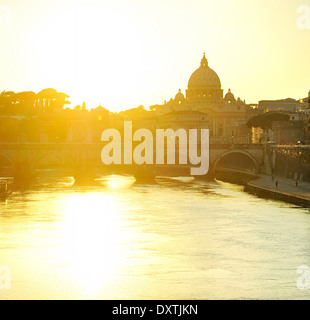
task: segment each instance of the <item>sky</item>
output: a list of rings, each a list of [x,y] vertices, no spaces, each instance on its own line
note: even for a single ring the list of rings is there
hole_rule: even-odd
[[[0,91],[39,91],[45,88],[54,88],[69,95],[72,107],[85,101],[88,108],[96,107],[100,104],[113,112],[143,105],[147,107],[173,98],[180,88],[184,94],[191,74],[198,68],[204,51],[210,66],[219,75],[225,94],[229,87],[235,95],[248,103],[258,103],[259,100],[306,97],[310,88],[310,27],[302,30],[297,23],[302,14],[296,10],[301,6],[310,7],[310,0],[159,0],[18,0],[0,0]]]

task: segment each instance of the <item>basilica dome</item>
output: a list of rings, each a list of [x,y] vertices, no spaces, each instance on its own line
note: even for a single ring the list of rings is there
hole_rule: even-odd
[[[208,66],[208,62],[206,58],[204,52],[200,67],[196,70],[193,73],[190,78],[188,83],[188,87],[189,89],[210,88],[217,88],[215,89],[221,88],[221,83],[217,73]]]
[[[221,88],[221,83],[219,77],[216,72],[209,67],[208,62],[206,58],[204,52],[201,62],[200,67],[192,73],[188,83],[188,88],[186,91],[186,97],[190,102],[195,103],[208,105],[212,105],[217,104],[222,102],[223,96],[223,91]]]

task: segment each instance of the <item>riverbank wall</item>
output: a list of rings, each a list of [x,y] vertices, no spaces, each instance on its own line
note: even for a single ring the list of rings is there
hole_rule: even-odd
[[[272,199],[282,201],[293,204],[305,207],[310,207],[310,198],[308,198],[287,192],[265,188],[261,186],[256,185],[255,182],[256,180],[261,179],[261,177],[249,173],[245,173],[236,171],[221,171],[215,174],[215,178],[218,180],[230,183],[241,185],[245,187],[244,191],[262,198],[268,199]]]
[[[246,187],[248,183],[255,180],[259,178],[259,177],[253,174],[239,171],[222,170],[224,171],[217,171],[215,175],[215,179],[218,180],[225,182],[241,185]]]
[[[267,189],[260,186],[257,186],[250,182],[245,187],[244,191],[259,196],[259,197],[271,199],[278,200],[297,205],[310,208],[310,200],[303,197],[280,191]]]

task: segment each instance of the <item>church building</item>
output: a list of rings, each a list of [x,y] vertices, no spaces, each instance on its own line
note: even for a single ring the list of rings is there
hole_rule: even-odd
[[[200,65],[198,69],[193,72],[188,81],[188,87],[184,95],[180,88],[175,98],[153,109],[160,118],[167,113],[171,118],[175,113],[180,120],[183,111],[187,118],[190,112],[204,116],[202,119],[208,119],[202,123],[207,124],[210,131],[210,135],[211,143],[249,143],[251,140],[251,129],[246,127],[246,123],[249,118],[253,117],[253,109],[238,97],[236,100],[230,89],[225,95],[222,88],[220,79],[216,72],[209,67],[210,66],[204,52]],[[167,122],[167,117],[163,117]],[[181,123],[178,127],[182,127]]]

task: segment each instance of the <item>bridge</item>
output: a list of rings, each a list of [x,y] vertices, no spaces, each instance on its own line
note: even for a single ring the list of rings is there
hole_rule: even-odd
[[[0,168],[2,168],[0,175],[13,176],[19,175],[23,176],[30,175],[38,169],[47,168],[61,169],[69,171],[73,174],[77,174],[82,167],[97,169],[109,170],[108,166],[104,165],[101,160],[101,152],[104,144],[100,143],[19,143],[2,143],[0,146]],[[222,167],[233,167],[239,169],[244,169],[253,172],[258,172],[270,174],[272,171],[272,153],[268,147],[260,144],[218,144],[214,145],[210,145],[209,168],[209,175],[213,174]],[[189,164],[185,165],[154,165],[153,167],[158,173],[162,172],[165,174],[178,175],[185,170],[189,171],[189,167],[193,165]],[[176,160],[179,156],[176,152]]]

